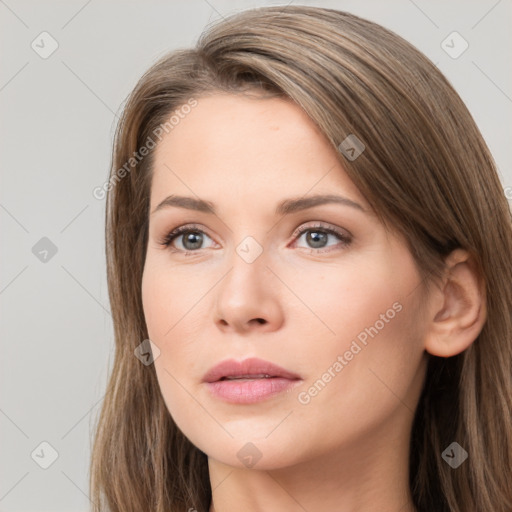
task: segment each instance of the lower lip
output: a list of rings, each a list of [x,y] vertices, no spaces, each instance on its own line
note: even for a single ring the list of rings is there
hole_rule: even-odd
[[[226,380],[207,383],[210,392],[216,397],[231,403],[245,404],[258,402],[267,399],[290,389],[299,383],[301,379],[293,380],[275,377],[277,378],[264,378],[249,380]]]

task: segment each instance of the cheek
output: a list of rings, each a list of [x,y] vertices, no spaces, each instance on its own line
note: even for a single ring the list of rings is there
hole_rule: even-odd
[[[413,258],[405,248],[396,244],[388,246],[382,243],[382,247],[362,252],[352,259],[342,272],[334,273],[326,282],[327,289],[323,288],[327,298],[324,308],[326,320],[336,334],[332,337],[350,341],[357,337],[362,342],[381,339],[380,347],[385,344],[384,339],[396,339],[395,344],[400,342],[401,336],[409,325],[409,317],[415,315],[415,306],[419,288],[420,277]]]
[[[194,409],[190,394],[185,390],[190,387],[189,376],[200,374],[198,356],[203,347],[199,346],[201,339],[202,325],[194,319],[205,318],[208,312],[204,309],[206,302],[200,299],[212,285],[205,284],[204,289],[193,286],[200,284],[189,277],[185,279],[166,264],[156,265],[149,260],[143,274],[142,285],[142,298],[144,314],[149,337],[160,349],[160,356],[154,361],[155,369],[164,400],[170,413],[179,427],[187,431],[189,422],[194,422],[201,418],[201,411]]]
[[[157,268],[153,265],[144,274],[142,284],[142,297],[144,313],[149,337],[160,349],[160,356],[155,362],[156,371],[163,387],[164,394],[171,388],[177,386],[191,375],[197,375],[198,355],[202,348],[201,343],[202,323],[197,320],[208,314],[205,309],[206,301],[201,301],[201,297],[205,294],[207,289],[198,288],[199,283],[191,279],[182,279],[180,275],[165,267]]]
[[[412,390],[416,383],[416,377],[423,355],[419,301],[419,276],[412,259],[395,257],[391,259],[381,258],[378,264],[370,265],[366,264],[358,270],[337,275],[333,274],[323,289],[328,299],[319,311],[323,320],[334,333],[323,337],[320,351],[317,346],[309,355],[313,363],[299,401],[303,406],[304,418],[315,416],[324,420],[313,423],[319,428],[315,435],[322,436],[322,424],[329,423],[342,425],[343,437],[348,439],[360,435],[362,430],[375,428],[399,409],[408,406],[411,410],[415,407]],[[348,422],[347,417],[357,418],[357,422]]]
[[[154,341],[164,344],[176,337],[176,333],[185,327],[191,325],[190,319],[194,317],[195,310],[204,292],[197,288],[198,283],[191,279],[180,278],[179,272],[175,272],[168,263],[160,261],[161,257],[155,258],[147,262],[142,279],[142,297],[143,309],[149,336]]]
[[[294,276],[287,276],[289,282],[293,282],[293,293],[303,301],[287,311],[291,315],[290,323],[294,325],[291,329],[301,333],[305,350],[318,348],[318,340],[322,339],[322,346],[328,352],[349,350],[351,341],[359,336],[361,343],[375,338],[396,337],[397,333],[402,331],[405,306],[413,297],[411,293],[418,278],[415,268],[407,258],[396,262],[393,258],[386,258],[385,254],[379,253],[346,260],[342,265],[321,269],[314,273],[308,271],[308,279],[290,280]],[[312,341],[308,348],[308,338]]]

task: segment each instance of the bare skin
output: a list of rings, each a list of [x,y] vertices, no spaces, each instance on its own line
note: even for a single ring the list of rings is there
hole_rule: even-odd
[[[267,511],[414,512],[408,482],[409,439],[412,422],[424,380],[428,353],[449,357],[462,351],[476,339],[485,319],[482,290],[470,261],[461,249],[451,254],[444,284],[429,294],[425,307],[419,307],[424,285],[413,258],[403,240],[383,227],[344,169],[334,150],[298,106],[281,99],[256,99],[238,95],[219,94],[198,99],[198,105],[157,144],[151,193],[149,237],[142,287],[144,311],[150,338],[161,352],[154,363],[164,400],[176,424],[199,449],[206,453],[213,494],[210,512]],[[232,404],[213,396],[201,378],[212,366],[228,358],[240,360],[250,357],[265,359],[301,376],[295,388],[253,404]],[[344,196],[363,208],[333,202],[277,216],[274,209],[284,199],[309,197],[320,194]],[[170,194],[205,199],[215,204],[216,214],[172,206],[155,209]],[[188,233],[177,235],[167,248],[159,242],[175,227],[193,224]],[[251,263],[243,254],[258,255]],[[335,228],[341,236],[324,231]],[[297,235],[297,228],[310,230]]]

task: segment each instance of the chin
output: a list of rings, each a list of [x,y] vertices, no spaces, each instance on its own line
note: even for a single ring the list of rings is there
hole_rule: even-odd
[[[196,445],[202,451],[206,454],[209,458],[228,466],[234,467],[238,469],[261,470],[273,470],[291,466],[299,462],[296,446],[288,446],[280,440],[274,439],[275,440],[246,436],[244,440],[236,439],[227,439],[223,442],[219,444],[218,439]]]

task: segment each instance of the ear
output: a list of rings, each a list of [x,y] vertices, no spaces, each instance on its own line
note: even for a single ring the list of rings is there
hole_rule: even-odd
[[[462,249],[455,249],[445,260],[446,266],[445,275],[440,288],[433,287],[429,301],[430,307],[430,316],[427,320],[425,339],[425,350],[433,355],[443,357],[450,357],[458,354],[470,346],[481,332],[487,316],[486,303],[485,284],[478,273],[475,265],[468,252]]]

